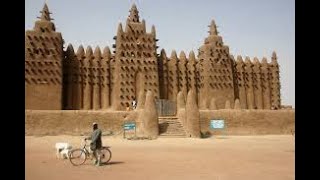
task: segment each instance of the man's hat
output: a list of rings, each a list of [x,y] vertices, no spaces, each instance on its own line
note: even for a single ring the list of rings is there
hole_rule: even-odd
[[[97,125],[98,125],[95,121],[92,125],[92,126]]]

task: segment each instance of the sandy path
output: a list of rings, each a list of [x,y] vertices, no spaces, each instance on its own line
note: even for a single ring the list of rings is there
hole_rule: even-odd
[[[229,136],[225,138],[192,139],[182,138],[160,138],[156,140],[138,140],[132,141],[109,137],[103,137],[103,143],[111,146],[113,156],[109,165],[98,167],[93,166],[89,160],[85,165],[77,167],[72,166],[68,160],[62,160],[56,159],[54,145],[57,142],[63,142],[67,141],[76,147],[80,145],[82,137],[78,136],[50,136],[40,137],[26,136],[26,180],[59,180],[63,179],[74,180],[103,180],[108,179],[123,180],[121,179],[140,180],[148,179],[157,180],[175,180],[179,179],[188,180],[202,179],[209,180],[295,180],[295,157],[294,140],[292,136],[280,136]]]

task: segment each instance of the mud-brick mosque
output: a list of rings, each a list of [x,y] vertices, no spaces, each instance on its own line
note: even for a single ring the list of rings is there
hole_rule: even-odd
[[[145,20],[139,17],[139,12],[135,4],[132,5],[125,23],[119,23],[114,38],[114,44],[110,47],[97,47],[93,50],[90,46],[84,47],[80,45],[75,53],[72,43],[65,48],[62,32],[57,32],[47,4],[45,4],[32,30],[27,30],[25,34],[25,110],[68,110],[108,112],[125,112],[143,124],[144,134],[155,136],[160,135],[159,117],[170,116],[163,122],[167,122],[167,127],[173,126],[180,127],[173,130],[182,129],[184,135],[199,136],[201,129],[201,112],[225,110],[244,110],[260,112],[281,111],[279,68],[275,51],[271,55],[270,60],[237,56],[233,57],[229,51],[229,47],[224,44],[222,38],[218,33],[216,24],[213,19],[209,26],[209,33],[200,47],[196,47],[198,52],[186,52],[182,51],[178,53],[174,50],[169,54],[163,49],[159,50],[157,44],[156,27],[152,26],[151,30],[147,31]],[[138,108],[127,113],[127,107],[131,105],[133,99],[137,100]],[[149,122],[151,115],[155,118]]]

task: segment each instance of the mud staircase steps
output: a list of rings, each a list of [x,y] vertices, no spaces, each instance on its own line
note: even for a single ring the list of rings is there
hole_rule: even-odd
[[[176,138],[180,137],[182,138],[186,137],[186,134],[183,127],[181,122],[180,122],[176,116],[161,116],[163,117],[158,117],[159,121],[159,137],[171,137]]]

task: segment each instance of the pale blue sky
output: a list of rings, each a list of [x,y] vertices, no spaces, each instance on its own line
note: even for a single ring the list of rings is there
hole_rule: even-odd
[[[259,58],[266,57],[270,61],[272,51],[276,51],[278,56],[278,61],[280,65],[281,96],[283,104],[295,105],[295,0],[179,0],[48,0],[47,3],[56,27],[57,31],[61,32],[66,43],[65,48],[70,42],[77,49],[80,44],[86,46],[90,45],[94,48],[98,45],[102,48],[106,46],[112,47],[114,42],[113,37],[116,33],[118,23],[120,22],[124,25],[132,3],[135,2],[139,11],[140,18],[146,20],[147,31],[151,32],[151,26],[155,25],[158,39],[159,53],[163,47],[169,56],[174,48],[179,53],[183,50],[188,55],[189,51],[193,49],[197,55],[197,49],[202,45],[204,38],[208,36],[208,26],[213,18],[216,22],[220,34],[223,38],[224,44],[229,46],[231,54],[235,56],[239,55]],[[25,0],[25,29],[32,29],[39,13],[42,10],[45,0]]]

